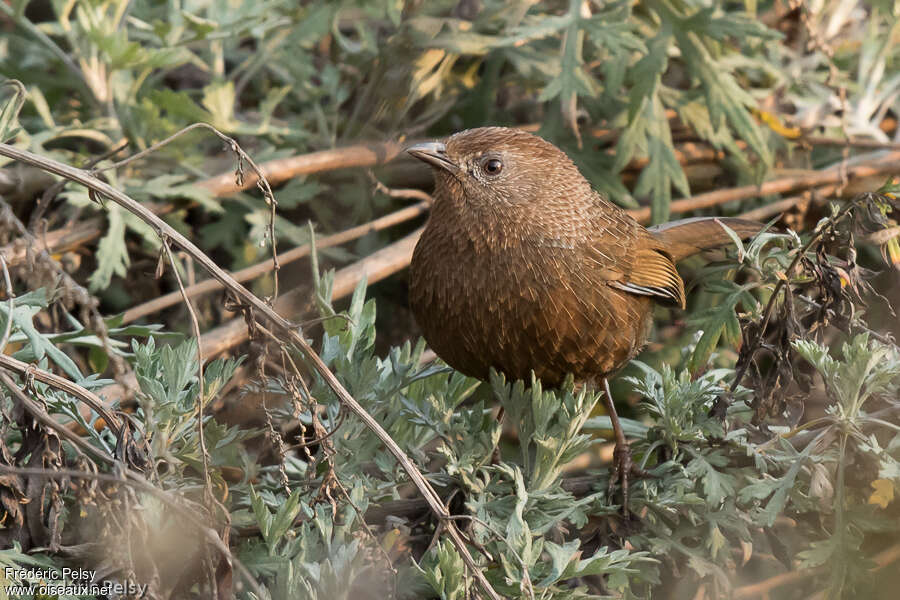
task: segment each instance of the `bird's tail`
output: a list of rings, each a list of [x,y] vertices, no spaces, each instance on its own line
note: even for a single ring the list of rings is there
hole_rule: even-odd
[[[732,243],[732,238],[721,225],[724,225],[736,233],[739,238],[746,239],[752,237],[764,228],[764,224],[757,222],[738,218],[724,217],[699,217],[679,220],[662,224],[649,228],[650,232],[665,244],[665,248],[676,262],[704,250],[724,246]]]

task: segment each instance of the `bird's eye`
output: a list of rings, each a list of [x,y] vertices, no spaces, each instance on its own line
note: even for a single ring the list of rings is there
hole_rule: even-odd
[[[502,171],[503,167],[502,161],[496,158],[489,158],[483,162],[483,169],[487,174],[492,175],[498,175]]]

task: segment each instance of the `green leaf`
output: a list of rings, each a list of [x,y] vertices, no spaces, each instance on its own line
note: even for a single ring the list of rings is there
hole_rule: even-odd
[[[273,518],[269,510],[261,496],[257,492],[251,483],[249,491],[251,504],[261,535],[268,545],[271,552],[274,548],[273,544],[269,543],[271,527],[273,522]]]
[[[465,564],[449,540],[441,539],[431,550],[423,563],[418,568],[435,593],[443,600],[461,600],[467,596],[468,583],[465,573]]]
[[[125,241],[125,221],[122,213],[123,209],[117,205],[110,203],[107,207],[108,228],[106,233],[99,243],[96,254],[98,264],[96,269],[89,278],[89,290],[94,291],[102,290],[108,286],[113,275],[125,277],[130,261]]]
[[[26,93],[24,86],[17,80],[5,80],[0,85],[0,89],[4,89],[8,88],[12,90],[12,96],[0,106],[0,143],[4,143],[16,137],[20,130],[18,123],[18,115],[25,101]]]
[[[613,55],[623,60],[629,52],[638,52],[645,54],[649,51],[643,40],[635,34],[636,28],[635,24],[626,20],[629,16],[625,10],[619,12],[620,21],[614,20],[616,17],[607,12],[595,15],[588,19],[582,19],[580,24],[588,33],[588,39],[595,45],[606,49]]]
[[[719,41],[734,38],[743,43],[747,38],[758,38],[762,40],[777,40],[785,37],[779,32],[769,28],[759,20],[746,15],[729,12],[713,16],[721,10],[714,7],[708,7],[700,10],[682,22],[682,27],[686,30],[701,33]]]
[[[719,340],[725,328],[725,322],[721,319],[707,321],[704,330],[691,355],[688,365],[689,370],[695,374],[699,372],[706,367],[713,351],[718,345]]]
[[[235,94],[234,82],[229,80],[213,83],[205,87],[203,92],[202,105],[208,110],[213,125],[223,131],[233,131],[239,124],[234,116]]]
[[[142,196],[164,199],[183,199],[195,202],[213,213],[220,213],[224,211],[221,205],[211,194],[207,189],[190,183],[185,183],[187,175],[165,174],[146,180],[142,180],[139,185],[128,186],[127,192],[137,199]]]
[[[38,362],[47,357],[66,372],[65,373],[77,383],[82,381],[84,377],[73,360],[58,348],[33,325],[33,317],[40,311],[40,307],[24,304],[15,306],[12,316],[13,323],[18,330],[28,340],[28,344],[13,355],[24,362]],[[0,306],[0,313],[8,316],[8,306],[4,301]]]
[[[675,155],[670,129],[661,100],[656,96],[645,104],[646,133],[649,161],[639,177],[634,193],[636,196],[649,195],[651,199],[651,210],[653,223],[667,222],[669,215],[669,206],[671,202],[673,184],[685,196],[690,195],[689,185],[683,169]]]
[[[725,498],[734,494],[735,490],[735,477],[720,469],[727,466],[728,460],[721,451],[699,452],[688,448],[689,453],[693,458],[686,467],[686,474],[699,478],[703,483],[704,495],[708,504],[712,507],[717,507]]]
[[[205,110],[186,92],[175,91],[167,88],[156,90],[149,91],[149,97],[151,101],[168,114],[174,117],[180,117],[182,122],[188,123],[201,122],[212,122],[214,118],[210,111]]]
[[[546,85],[537,100],[543,102],[559,97],[565,108],[566,103],[573,102],[577,96],[594,96],[596,84],[585,71],[582,56],[583,34],[580,28],[581,20],[579,16],[581,0],[570,0],[569,23],[566,29],[562,51],[559,74]]]
[[[580,544],[578,540],[572,540],[559,545],[549,541],[544,543],[544,549],[550,557],[551,561],[551,569],[547,576],[536,585],[543,588],[559,581],[568,566],[579,554],[579,548]]]
[[[781,447],[795,457],[790,463],[790,466],[782,477],[777,479],[764,478],[742,488],[738,493],[742,499],[763,498],[771,496],[759,513],[763,525],[770,528],[782,512],[789,499],[789,495],[794,489],[794,483],[801,469],[805,464],[814,444],[810,444],[800,453],[796,452],[787,440],[781,439],[780,443]]]
[[[696,34],[682,25],[673,29],[689,72],[700,81],[706,99],[712,125],[717,128],[723,119],[727,121],[735,131],[768,166],[772,161],[772,154],[759,128],[750,112],[756,105],[754,98],[740,86],[729,71],[720,65],[701,42]]]
[[[651,103],[656,95],[662,74],[666,71],[668,64],[668,51],[671,44],[672,34],[670,29],[664,25],[656,36],[649,41],[646,54],[635,64],[630,76],[632,87],[629,93],[629,103],[627,117],[628,123],[632,124],[646,103]],[[630,161],[631,156],[626,161]]]
[[[293,490],[289,498],[282,504],[278,508],[269,526],[267,534],[264,536],[267,544],[272,548],[281,541],[287,531],[291,529],[298,514],[301,508],[300,503],[300,496],[302,489],[299,487]]]

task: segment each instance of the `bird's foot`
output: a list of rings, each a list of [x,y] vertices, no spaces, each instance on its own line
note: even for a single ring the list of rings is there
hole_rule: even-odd
[[[632,459],[630,447],[626,444],[617,444],[614,450],[613,459],[609,481],[608,496],[611,500],[614,496],[614,492],[616,483],[620,483],[622,492],[622,511],[624,516],[628,517],[629,493],[629,480],[630,476],[641,477],[650,477],[651,474],[641,469],[635,465]]]

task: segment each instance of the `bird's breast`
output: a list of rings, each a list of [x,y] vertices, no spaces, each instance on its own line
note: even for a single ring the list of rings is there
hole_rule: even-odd
[[[573,256],[574,249],[565,243],[536,247],[508,242],[503,245],[484,244],[437,224],[427,226],[414,252],[410,270],[410,304],[427,342],[443,360],[462,373],[484,379],[492,367],[514,379],[528,379],[532,370],[546,383],[556,384],[569,372],[582,379],[615,371],[636,354],[645,342],[651,303],[645,298],[634,298],[612,289]]]

